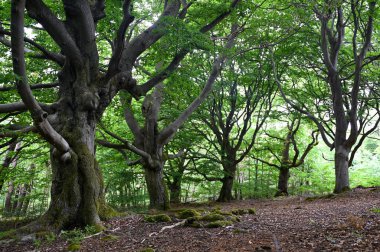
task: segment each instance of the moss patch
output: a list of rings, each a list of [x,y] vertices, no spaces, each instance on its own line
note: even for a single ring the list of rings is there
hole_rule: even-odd
[[[140,252],[154,252],[156,251],[152,248],[144,248],[140,250],[138,251]]]
[[[144,216],[144,220],[147,222],[153,222],[151,223],[162,222],[170,222],[172,221],[170,217],[166,214],[159,214],[155,215],[148,215]]]
[[[112,235],[108,235],[103,237],[100,239],[103,241],[114,241],[119,240],[119,236]]]
[[[209,214],[208,214],[204,216],[202,216],[200,220],[210,222],[222,220],[226,219],[225,218],[223,215],[215,213],[211,213]]]
[[[72,243],[67,247],[68,251],[79,251],[81,248],[81,244],[79,243]]]
[[[229,226],[233,224],[233,222],[231,221],[221,220],[217,220],[219,221],[214,221],[209,223],[205,225],[205,227],[210,228],[216,228]]]
[[[12,229],[7,231],[1,232],[0,233],[0,240],[13,239],[17,239],[17,234],[16,230]]]
[[[176,218],[182,219],[186,219],[192,217],[201,216],[201,214],[197,211],[193,209],[182,209],[182,210],[178,212],[176,216],[178,217]]]

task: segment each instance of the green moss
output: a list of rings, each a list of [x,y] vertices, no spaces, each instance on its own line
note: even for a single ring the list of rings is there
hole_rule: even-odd
[[[374,208],[373,209],[372,207],[371,212],[375,213],[380,214],[380,208],[376,207]]]
[[[199,221],[201,217],[199,216],[193,216],[195,217],[190,217],[186,219],[185,226],[196,227],[200,227],[200,225],[198,221],[198,219]]]
[[[45,240],[49,243],[50,243],[56,240],[56,234],[50,231],[40,231],[35,233],[36,239]]]
[[[218,208],[211,210],[212,213],[221,214],[219,215],[229,216],[233,214],[231,212],[227,212],[223,211],[219,208]]]
[[[200,220],[205,221],[211,222],[216,221],[223,220],[226,218],[223,215],[214,213],[209,213],[211,214],[208,214],[204,216],[202,216]]]
[[[108,235],[103,237],[100,239],[103,241],[114,241],[119,240],[119,236],[112,235]]]
[[[15,229],[12,229],[7,231],[1,232],[0,233],[0,240],[13,239],[17,239],[17,237],[18,239],[17,234]]]
[[[234,222],[240,222],[240,218],[236,216],[229,216],[228,215],[227,220]]]
[[[81,244],[79,243],[72,243],[67,247],[68,251],[79,251],[81,248]]]
[[[234,229],[233,232],[233,234],[248,233],[248,231],[243,229]]]
[[[100,224],[96,224],[92,226],[87,226],[85,229],[86,233],[93,234],[101,232],[107,229],[104,226]],[[87,231],[86,228],[89,228]]]
[[[197,211],[193,209],[184,209],[179,212],[178,211],[177,217],[180,219],[186,219],[190,217],[200,216],[201,214]]]
[[[166,214],[158,214],[156,215],[148,215],[144,216],[144,220],[147,222],[170,222],[172,221],[170,217]]]
[[[205,227],[210,228],[215,228],[229,226],[233,224],[232,221],[218,220],[219,221],[214,221],[209,223],[205,225]]]
[[[248,210],[248,214],[252,214],[252,215],[256,214],[256,209],[254,208],[248,208],[250,209],[246,209]]]
[[[152,248],[144,248],[140,250],[138,251],[140,252],[154,252],[156,251]]]
[[[105,203],[103,199],[100,199],[98,203],[98,211],[99,215],[102,220],[108,220],[112,218],[122,216],[123,214],[118,212],[111,207]]]

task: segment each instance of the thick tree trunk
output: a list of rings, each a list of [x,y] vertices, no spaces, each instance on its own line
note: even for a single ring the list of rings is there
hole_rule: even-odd
[[[335,149],[335,186],[334,193],[340,193],[346,191],[350,189],[349,184],[349,169],[348,171],[349,165],[348,166],[349,159],[350,149],[343,146],[337,146]]]
[[[288,196],[288,182],[290,175],[290,169],[287,167],[281,167],[279,171],[279,175],[277,193],[276,191],[275,197],[282,196]]]
[[[63,161],[60,155],[52,148],[50,156],[51,157],[52,175],[51,199],[49,207],[46,213],[38,220],[25,227],[28,231],[49,230],[57,233],[59,230],[76,226],[83,226],[90,225],[102,228],[100,220],[103,216],[105,219],[112,209],[108,209],[104,200],[103,179],[94,155],[95,120],[91,121],[88,117],[77,116],[76,119],[66,119],[66,123],[62,128],[60,134],[69,142],[71,149],[71,160],[67,161]]]
[[[168,197],[167,192],[163,178],[163,173],[161,164],[153,167],[148,165],[144,165],[145,177],[146,182],[150,201],[150,203],[149,207],[155,209],[165,210],[169,208]]]
[[[237,168],[235,161],[236,159],[236,154],[232,150],[228,150],[227,155],[223,157],[222,158],[224,176],[222,180],[222,186],[217,201],[220,202],[226,202],[230,201],[234,199],[232,195],[233,184]]]
[[[232,191],[234,179],[234,178],[235,177],[226,175],[222,180],[222,187],[217,201],[220,202],[227,202],[233,200]]]

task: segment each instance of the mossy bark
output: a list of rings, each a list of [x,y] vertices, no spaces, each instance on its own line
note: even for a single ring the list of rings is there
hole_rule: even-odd
[[[237,169],[235,161],[236,159],[236,153],[232,153],[222,160],[224,175],[222,179],[222,186],[217,201],[220,202],[227,202],[233,200],[232,192],[235,174]]]
[[[290,169],[287,167],[281,167],[279,170],[279,175],[277,193],[276,191],[275,197],[282,196],[288,196],[288,182],[290,175]]]
[[[105,218],[112,213],[105,203],[103,179],[101,172],[95,158],[95,150],[94,146],[95,132],[95,120],[92,120],[88,113],[83,112],[67,120],[61,129],[60,134],[67,140],[70,145],[71,159],[67,161],[62,160],[61,156],[53,147],[50,152],[52,171],[51,201],[47,212],[37,221],[25,227],[28,232],[34,232],[40,230],[49,230],[55,232],[65,228],[88,226],[101,226],[101,219]]]
[[[169,208],[169,204],[168,193],[165,183],[163,179],[163,174],[162,165],[152,166],[147,165],[149,164],[145,164],[144,167],[145,174],[145,178],[149,195],[150,203],[149,207],[152,208],[161,210],[165,210]]]

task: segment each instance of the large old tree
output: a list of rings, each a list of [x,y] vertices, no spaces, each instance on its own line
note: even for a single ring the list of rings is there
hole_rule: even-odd
[[[186,18],[186,12],[194,2],[171,0],[162,2],[163,12],[146,28],[135,28],[142,22],[135,22],[131,13],[132,1],[125,0],[113,15],[121,15],[120,20],[116,18],[109,24],[117,24],[116,34],[113,39],[107,37],[101,40],[97,30],[101,21],[105,16],[105,7],[104,0],[89,1],[85,0],[63,0],[61,4],[44,2],[40,0],[14,0],[11,4],[10,32],[5,28],[1,28],[1,43],[11,46],[16,87],[22,101],[0,105],[0,113],[13,113],[21,111],[29,111],[34,123],[30,126],[18,128],[15,134],[31,131],[38,132],[51,146],[51,163],[53,172],[50,207],[41,219],[29,226],[29,230],[44,229],[58,230],[71,225],[100,225],[101,218],[106,217],[108,209],[104,201],[103,184],[102,175],[95,159],[95,134],[96,126],[105,110],[120,90],[125,90],[136,98],[143,96],[157,84],[162,81],[176,69],[181,61],[192,49],[187,47],[180,50],[165,64],[161,70],[139,85],[132,74],[140,56],[145,52],[179,22]],[[55,62],[58,71],[51,71],[58,77],[55,83],[32,85],[28,83],[27,65],[29,58],[25,59],[25,54],[37,60],[41,59]],[[31,89],[58,87],[57,100],[51,104],[38,103]],[[211,30],[229,14],[239,1],[231,1],[230,6],[209,20],[196,29],[200,33],[205,33]],[[56,44],[45,46],[25,36],[24,27],[40,30]],[[111,46],[110,54],[100,58],[101,46],[105,39]],[[15,88],[10,86],[5,92]],[[28,14],[24,18],[25,8]],[[10,42],[5,36],[10,36]],[[51,48],[58,48],[56,52]]]

